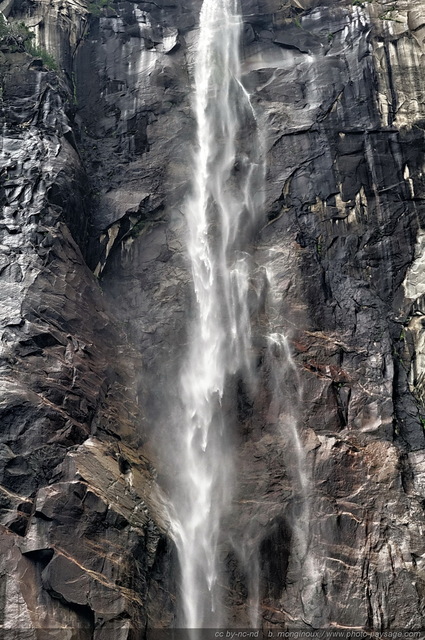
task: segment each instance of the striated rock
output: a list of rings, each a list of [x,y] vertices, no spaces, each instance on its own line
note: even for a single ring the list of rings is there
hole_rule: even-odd
[[[88,182],[74,141],[70,90],[57,74],[39,69],[27,53],[7,51],[3,59],[2,222],[0,226],[1,262],[1,398],[0,531],[3,552],[0,563],[2,623],[5,628],[25,632],[28,638],[40,637],[36,628],[69,628],[69,639],[109,638],[111,631],[126,639],[131,626],[145,627],[148,610],[154,619],[166,610],[169,596],[156,594],[163,577],[162,558],[170,552],[165,536],[166,525],[156,500],[151,514],[149,509],[156,487],[153,467],[138,456],[138,410],[135,402],[131,369],[137,361],[108,313],[99,286],[84,261],[89,217]]]
[[[104,8],[75,2],[1,6],[13,20],[24,19],[60,63],[60,73],[48,71],[23,51],[2,50],[2,221],[0,225],[2,424],[0,459],[2,609],[6,628],[38,629],[66,627],[74,639],[133,638],[131,630],[171,626],[178,612],[177,563],[168,533],[162,494],[173,481],[173,409],[179,390],[176,380],[186,339],[191,298],[182,207],[190,179],[188,160],[195,131],[190,96],[200,0],[183,3],[109,3]],[[223,525],[235,544],[221,543],[227,573],[222,583],[229,624],[247,626],[257,583],[263,629],[327,627],[379,630],[424,628],[424,366],[424,204],[424,14],[418,0],[399,0],[395,3],[251,0],[244,2],[244,81],[263,131],[267,168],[264,215],[259,224],[253,257],[252,314],[259,383],[255,394],[236,380],[229,383],[227,406],[239,406],[234,423],[234,456],[238,484],[232,511]],[[291,344],[296,375],[282,355],[275,355],[275,382],[266,334],[286,334]],[[304,459],[294,456],[293,420],[303,443]],[[303,495],[298,467],[305,467],[309,495]]]

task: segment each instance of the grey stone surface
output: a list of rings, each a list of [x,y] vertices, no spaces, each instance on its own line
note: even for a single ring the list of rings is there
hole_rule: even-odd
[[[36,639],[38,627],[68,627],[74,640],[134,637],[130,629],[171,625],[178,609],[177,568],[161,498],[173,476],[158,454],[173,443],[172,411],[178,394],[177,376],[191,305],[182,203],[188,190],[191,143],[195,134],[190,92],[200,2],[112,2],[102,9],[69,0],[49,3],[16,3],[8,10],[10,19],[24,19],[59,62],[59,74],[48,70],[33,56],[3,46],[0,56],[2,90],[2,148],[0,248],[1,397],[0,476],[2,557],[0,598],[6,626],[20,626]],[[247,625],[252,573],[259,572],[262,626],[367,628],[375,630],[424,628],[424,298],[424,12],[420,0],[364,3],[309,1],[244,0],[244,81],[262,126],[267,163],[265,205],[255,241],[252,313],[259,384],[255,394],[232,381],[227,402],[239,401],[234,439],[238,492],[226,526],[237,544],[221,549],[227,569],[224,592],[230,622]],[[295,382],[282,367],[280,396],[292,399],[301,386],[298,423],[311,479],[309,554],[300,553],[302,507],[286,424],[290,405],[271,406],[272,386],[266,355],[265,333],[273,331],[288,335],[299,377]],[[273,277],[275,296],[271,302],[264,284],[264,269]]]

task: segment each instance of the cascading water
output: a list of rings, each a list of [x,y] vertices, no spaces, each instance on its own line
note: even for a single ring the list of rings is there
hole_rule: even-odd
[[[293,493],[293,512],[291,520],[292,536],[292,548],[291,553],[296,570],[300,578],[300,598],[305,618],[307,621],[316,601],[317,590],[321,588],[321,576],[315,556],[311,549],[312,539],[311,523],[312,501],[312,478],[307,462],[306,451],[299,432],[299,419],[303,394],[303,388],[299,373],[293,358],[287,336],[275,330],[282,324],[276,311],[278,303],[274,296],[277,288],[273,271],[270,267],[266,269],[269,295],[268,307],[269,332],[267,336],[268,347],[266,356],[270,372],[271,413],[275,415],[280,433],[286,442],[286,462],[293,461],[288,466]]]
[[[220,523],[232,499],[232,460],[228,417],[223,404],[227,386],[234,374],[249,376],[251,344],[248,292],[250,273],[250,261],[245,249],[253,229],[259,194],[258,183],[261,178],[260,146],[245,138],[249,129],[256,135],[255,118],[248,95],[242,85],[239,54],[241,27],[237,0],[204,0],[200,17],[200,29],[195,61],[195,79],[194,109],[197,126],[197,139],[193,159],[192,189],[184,207],[187,229],[187,250],[190,261],[196,302],[193,322],[189,330],[189,348],[181,373],[181,450],[178,455],[175,486],[172,496],[172,530],[178,551],[181,570],[183,626],[193,629],[224,624],[218,596]]]
[[[251,335],[249,297],[252,259],[249,250],[263,204],[264,167],[260,132],[250,98],[241,81],[240,42],[242,23],[238,10],[238,0],[204,0],[200,16],[200,27],[194,67],[194,110],[197,128],[197,137],[192,159],[191,192],[183,207],[187,228],[187,252],[191,269],[194,293],[194,313],[188,332],[188,347],[180,373],[180,406],[175,411],[177,432],[170,514],[172,533],[178,551],[181,575],[182,617],[180,625],[195,631],[207,627],[218,627],[228,623],[220,597],[220,583],[225,583],[219,546],[235,544],[222,530],[223,519],[230,510],[236,483],[233,476],[232,429],[236,421],[236,409],[229,400],[229,392],[242,379],[253,391],[255,379],[251,362]],[[271,321],[266,358],[269,362],[271,393],[282,435],[288,443],[287,453],[296,464],[293,476],[295,521],[292,525],[296,562],[307,585],[314,577],[315,570],[308,557],[310,512],[309,479],[306,473],[305,454],[298,432],[297,415],[302,396],[299,382],[286,337],[274,331]],[[249,594],[249,615],[251,627],[258,626],[260,586],[259,565],[250,541],[242,537],[237,552],[244,566]],[[294,404],[284,392],[291,377],[295,383],[297,400]],[[268,290],[275,289],[269,277]],[[311,594],[305,593],[304,598],[308,601]]]

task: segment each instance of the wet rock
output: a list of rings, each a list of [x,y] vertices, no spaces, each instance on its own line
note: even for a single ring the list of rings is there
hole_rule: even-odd
[[[187,339],[187,318],[192,302],[182,209],[190,179],[191,144],[195,135],[190,93],[200,0],[177,4],[161,2],[115,3],[97,11],[74,2],[9,6],[10,16],[26,20],[59,63],[60,74],[47,70],[25,52],[2,51],[3,121],[0,243],[1,415],[0,475],[2,608],[6,626],[75,628],[75,639],[131,638],[131,628],[169,626],[178,612],[177,563],[162,503],[173,474],[161,465],[160,452],[172,442],[180,363]],[[263,128],[267,168],[264,213],[255,241],[251,307],[259,383],[255,393],[240,381],[229,382],[227,404],[237,401],[238,418],[234,420],[234,458],[238,481],[221,551],[228,571],[223,580],[228,620],[246,626],[257,579],[262,626],[329,627],[414,630],[424,628],[423,582],[424,404],[423,175],[424,148],[423,12],[418,0],[387,6],[371,3],[254,0],[244,3],[244,82]],[[275,401],[266,332],[284,333],[289,339],[298,378],[280,369],[280,403]],[[308,497],[303,494],[290,430],[294,404],[309,483]],[[274,301],[267,292],[264,271],[274,282]]]
[[[107,311],[99,285],[85,262],[89,218],[88,179],[73,137],[72,98],[64,78],[34,66],[28,54],[7,52],[3,65],[3,119],[1,196],[3,205],[3,221],[0,226],[1,260],[1,341],[0,358],[2,373],[0,408],[2,419],[0,478],[2,557],[2,623],[6,628],[28,630],[28,637],[35,637],[31,628],[69,628],[78,640],[93,637],[95,625],[99,628],[98,637],[114,628],[123,639],[129,637],[127,618],[136,626],[144,626],[150,596],[145,563],[162,575],[162,557],[173,555],[165,541],[165,525],[156,523],[138,490],[139,482],[151,494],[155,483],[153,467],[138,457],[138,411],[128,367],[136,356],[129,351],[122,334]],[[124,455],[130,467],[124,471],[117,461]],[[107,494],[95,490],[99,479]],[[105,464],[97,465],[95,450]],[[127,453],[125,441],[134,448]],[[90,441],[92,448],[79,448]],[[79,464],[79,451],[85,462]]]

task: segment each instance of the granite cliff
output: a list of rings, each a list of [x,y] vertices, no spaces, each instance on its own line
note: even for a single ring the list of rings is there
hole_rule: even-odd
[[[177,365],[186,337],[191,296],[181,208],[189,180],[188,159],[194,134],[190,92],[200,1],[110,2],[4,0],[0,7],[11,25],[23,22],[35,35],[37,48],[24,46],[29,33],[3,26],[0,47],[2,139],[0,253],[1,300],[0,595],[3,628],[24,630],[27,638],[67,637],[71,640],[149,638],[150,629],[173,625],[178,609],[178,566],[163,504],[172,475],[160,459],[177,390]],[[425,11],[420,0],[354,2],[313,0],[242,0],[244,80],[261,123],[267,164],[264,216],[253,247],[252,313],[259,384],[254,395],[236,381],[228,394],[236,399],[239,414],[235,427],[238,491],[227,526],[241,545],[223,549],[229,579],[225,587],[229,624],[248,625],[251,572],[257,572],[262,627],[425,629],[425,438],[424,237]],[[270,380],[265,330],[288,334],[297,373],[298,423],[310,477],[310,543],[308,556],[299,553],[296,542],[300,508],[287,440],[278,423],[290,403],[272,404],[273,386],[279,383],[281,398],[295,398],[294,376],[283,370],[278,382]],[[273,286],[272,296],[264,283],[266,271]]]

